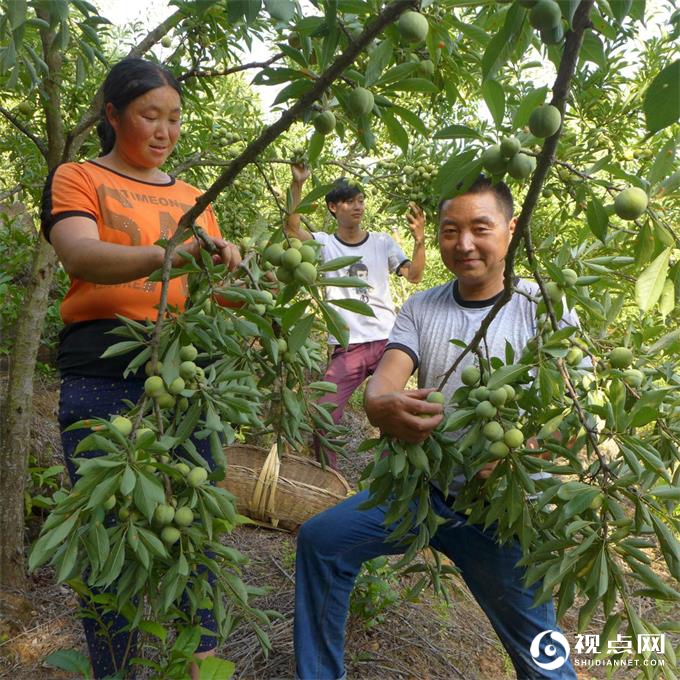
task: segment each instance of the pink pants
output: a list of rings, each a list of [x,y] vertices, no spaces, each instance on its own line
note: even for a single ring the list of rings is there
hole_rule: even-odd
[[[329,366],[323,379],[337,384],[337,392],[324,395],[319,399],[318,403],[332,402],[338,406],[332,413],[333,422],[339,423],[343,415],[346,404],[355,390],[374,372],[387,344],[387,339],[363,343],[350,344],[347,349],[337,346],[332,355]],[[322,455],[329,466],[337,470],[337,457],[335,452],[322,449],[318,436],[314,435],[314,448],[318,460],[322,462]]]

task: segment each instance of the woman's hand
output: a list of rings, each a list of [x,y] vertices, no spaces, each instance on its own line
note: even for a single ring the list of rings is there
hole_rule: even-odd
[[[234,244],[221,238],[217,238],[205,235],[215,247],[216,251],[212,253],[213,263],[217,264],[224,263],[229,271],[234,271],[240,264],[242,260],[238,247]],[[200,252],[203,246],[197,238],[192,238],[177,249],[173,255],[172,262],[173,267],[181,267],[185,262],[182,252],[189,254],[198,260],[200,257]]]

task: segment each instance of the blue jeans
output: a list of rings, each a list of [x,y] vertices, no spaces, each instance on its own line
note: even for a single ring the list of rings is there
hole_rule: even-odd
[[[78,477],[73,459],[75,450],[80,441],[91,432],[87,429],[62,431],[78,420],[95,417],[106,418],[127,409],[122,400],[138,401],[143,391],[144,379],[120,380],[109,378],[66,376],[61,381],[59,421],[65,461],[72,484],[76,482]],[[124,630],[129,621],[121,614],[101,611],[97,606],[98,613],[107,630],[111,645],[107,643],[107,637],[93,618],[83,618],[83,624],[95,678],[105,678],[121,671],[134,678],[134,670],[127,665],[130,659],[136,656],[137,636],[135,631],[132,636]],[[217,625],[211,609],[203,609],[198,612],[202,627],[212,631],[217,631]],[[216,647],[216,636],[203,635],[196,652],[203,652]],[[203,457],[212,465],[208,440],[193,441]],[[81,458],[103,455],[96,450],[80,454]],[[93,593],[107,592],[92,588]]]
[[[302,680],[334,680],[345,677],[344,656],[344,632],[351,590],[362,563],[378,556],[404,552],[403,548],[386,541],[387,532],[383,524],[385,505],[362,511],[357,507],[369,497],[365,490],[311,519],[300,528],[297,545],[295,626],[294,635],[297,676]],[[430,545],[444,554],[457,565],[465,582],[488,617],[511,659],[519,679],[550,678],[564,680],[576,680],[576,675],[569,660],[558,669],[547,671],[535,664],[530,652],[532,640],[542,631],[557,630],[553,602],[531,608],[538,583],[527,589],[522,582],[524,570],[515,566],[522,554],[518,544],[499,546],[491,532],[466,523],[466,517],[452,511],[439,492],[433,489],[431,496],[435,512],[451,521],[441,525]],[[546,655],[543,650],[553,641],[544,635],[537,661],[546,664],[565,654]]]

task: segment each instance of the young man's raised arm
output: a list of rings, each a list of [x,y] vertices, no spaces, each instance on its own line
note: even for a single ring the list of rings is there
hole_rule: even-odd
[[[301,218],[299,213],[295,212],[301,200],[302,188],[310,173],[310,169],[302,163],[291,165],[292,179],[290,190],[291,194],[291,211],[287,216],[285,222],[285,230],[288,237],[293,238],[297,238],[302,241],[308,240],[313,238],[312,234],[301,228]]]
[[[413,254],[410,262],[404,263],[398,273],[411,283],[419,283],[422,279],[426,261],[425,250],[425,216],[423,210],[413,202],[409,206],[409,213],[407,213],[407,218],[410,230],[414,240],[414,245]]]
[[[414,443],[422,442],[440,422],[443,416],[443,405],[425,401],[426,397],[434,388],[403,390],[414,369],[413,360],[410,355],[399,349],[388,349],[383,356],[374,374],[369,380],[365,391],[364,406],[369,421],[384,433],[394,436],[401,440]]]

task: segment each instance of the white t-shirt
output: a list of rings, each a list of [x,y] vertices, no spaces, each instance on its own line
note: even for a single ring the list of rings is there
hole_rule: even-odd
[[[369,317],[336,307],[349,326],[349,340],[351,344],[387,339],[395,320],[396,314],[389,286],[389,274],[398,272],[401,266],[410,261],[399,246],[389,234],[378,232],[369,232],[362,242],[354,244],[343,242],[336,234],[330,235],[323,232],[315,232],[312,237],[323,245],[321,256],[325,262],[342,256],[361,256],[362,260],[352,265],[333,272],[326,273],[325,277],[354,276],[366,279],[369,284],[368,288],[337,287],[329,286],[326,290],[326,299],[355,299],[363,301],[372,308],[376,317]],[[339,344],[337,339],[329,334],[328,344]]]

